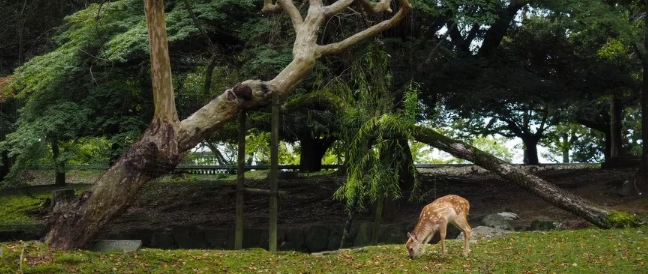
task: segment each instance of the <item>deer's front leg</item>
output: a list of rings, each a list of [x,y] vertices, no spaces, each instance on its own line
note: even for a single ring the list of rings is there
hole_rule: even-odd
[[[446,235],[447,225],[443,225],[441,226],[440,226],[439,230],[441,245],[442,247],[441,258],[444,258],[445,256],[446,249],[445,245],[445,241]]]

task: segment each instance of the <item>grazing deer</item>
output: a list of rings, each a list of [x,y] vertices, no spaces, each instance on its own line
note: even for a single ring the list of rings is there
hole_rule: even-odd
[[[469,242],[471,235],[471,228],[467,221],[467,216],[469,212],[469,203],[466,199],[456,195],[448,195],[439,198],[424,207],[419,218],[417,225],[412,233],[407,232],[408,240],[406,244],[410,259],[418,258],[424,253],[425,247],[437,231],[439,231],[442,248],[441,258],[445,257],[445,241],[447,225],[451,223],[464,232],[464,256],[468,256],[469,248]]]

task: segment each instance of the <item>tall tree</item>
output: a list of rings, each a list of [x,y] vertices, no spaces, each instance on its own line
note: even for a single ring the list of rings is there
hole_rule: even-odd
[[[172,87],[164,18],[164,7],[161,0],[145,0],[151,57],[151,72],[154,88],[155,115],[142,137],[130,147],[114,165],[87,191],[59,211],[51,213],[49,231],[44,239],[51,247],[66,249],[86,247],[102,228],[111,220],[123,212],[136,197],[144,184],[172,170],[177,164],[184,153],[193,147],[243,109],[253,109],[269,105],[269,96],[275,94],[281,102],[287,98],[312,70],[318,59],[324,56],[341,52],[365,39],[376,35],[400,22],[412,7],[406,0],[399,0],[399,9],[392,17],[372,26],[341,41],[322,45],[318,44],[318,32],[327,19],[343,11],[355,1],[341,0],[326,6],[319,0],[311,0],[307,14],[304,18],[291,0],[277,1],[265,0],[262,12],[287,12],[293,25],[295,37],[292,61],[273,79],[268,81],[256,80],[244,81],[225,91],[186,119],[179,121],[176,112]],[[392,12],[389,0],[374,3],[367,0],[358,0],[367,12]]]

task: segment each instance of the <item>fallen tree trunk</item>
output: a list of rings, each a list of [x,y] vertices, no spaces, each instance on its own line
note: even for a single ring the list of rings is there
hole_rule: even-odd
[[[540,178],[522,169],[514,166],[472,146],[457,140],[452,139],[440,134],[433,130],[428,128],[417,126],[412,133],[414,139],[446,152],[456,157],[470,161],[479,166],[496,174],[509,181],[517,184],[547,202],[557,207],[577,215],[597,226],[601,228],[609,228],[617,225],[614,221],[612,217],[613,212],[597,206],[593,203],[581,197],[559,188],[555,185]],[[624,218],[631,218],[631,215]]]

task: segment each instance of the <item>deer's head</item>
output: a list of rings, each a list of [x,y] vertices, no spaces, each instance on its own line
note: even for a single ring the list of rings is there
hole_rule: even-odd
[[[419,258],[422,254],[423,253],[422,244],[415,234],[411,234],[410,232],[407,233],[408,239],[408,240],[406,244],[407,250],[408,248],[409,257],[412,259]]]

